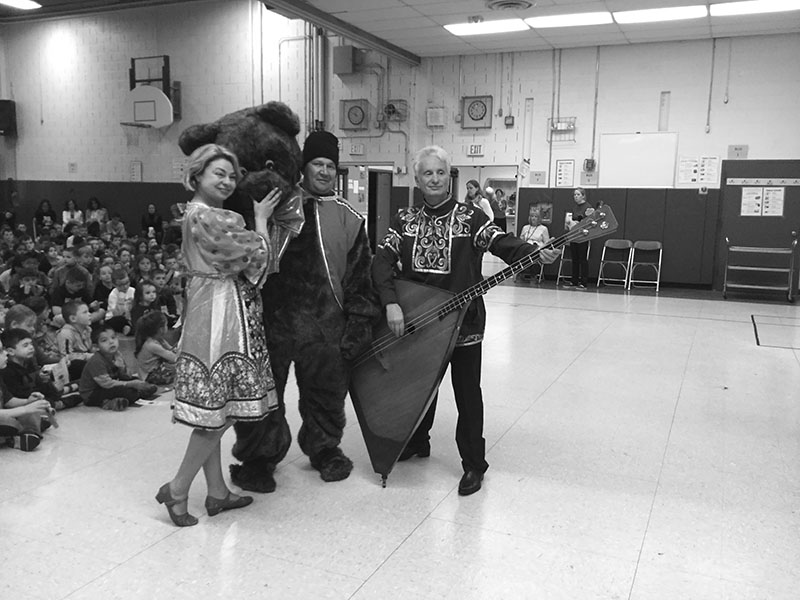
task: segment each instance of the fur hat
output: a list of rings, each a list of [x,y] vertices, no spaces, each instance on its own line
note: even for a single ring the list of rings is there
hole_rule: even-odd
[[[303,168],[309,162],[317,158],[326,158],[332,160],[338,168],[339,160],[339,155],[338,138],[331,133],[326,131],[313,131],[306,139],[303,148]]]

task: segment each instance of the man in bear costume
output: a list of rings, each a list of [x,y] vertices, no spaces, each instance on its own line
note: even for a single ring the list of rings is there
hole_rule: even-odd
[[[339,448],[346,420],[344,406],[349,384],[349,362],[370,342],[372,326],[381,311],[370,278],[371,253],[362,216],[334,193],[339,159],[338,139],[330,132],[318,131],[310,134],[304,145],[302,195],[305,224],[300,234],[289,243],[282,257],[279,272],[270,276],[263,288],[264,315],[269,351],[279,399],[279,408],[260,422],[240,422],[235,424],[237,439],[232,452],[243,464],[230,466],[232,481],[242,489],[259,492],[273,492],[276,486],[273,474],[278,463],[285,457],[291,442],[291,435],[285,415],[284,395],[290,364],[294,362],[294,370],[299,390],[299,411],[303,422],[298,433],[298,443],[324,481],[339,481],[348,477],[354,464]]]

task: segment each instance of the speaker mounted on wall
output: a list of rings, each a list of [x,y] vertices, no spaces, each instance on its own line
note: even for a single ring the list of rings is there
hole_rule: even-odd
[[[7,136],[15,136],[17,132],[15,102],[12,100],[0,100],[0,135]]]

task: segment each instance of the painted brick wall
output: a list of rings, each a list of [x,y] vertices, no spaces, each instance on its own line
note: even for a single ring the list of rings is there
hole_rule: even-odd
[[[278,97],[278,42],[303,31],[303,22],[289,20],[260,9],[260,4],[244,0],[204,2],[122,11],[92,16],[5,26],[0,31],[3,67],[0,71],[2,97],[16,100],[19,136],[0,145],[0,176],[24,180],[128,181],[131,161],[142,161],[145,182],[175,181],[183,157],[176,143],[181,131],[190,124],[211,121],[225,113]],[[165,129],[143,129],[120,126],[120,122],[133,120],[123,106],[129,89],[128,72],[131,58],[164,54],[170,57],[172,79],[182,83],[182,118]],[[286,47],[283,51],[283,72],[289,74],[283,84],[288,101],[295,107],[303,97],[296,70],[287,65],[303,64]],[[258,76],[262,51],[264,78]],[[68,171],[69,162],[78,166],[75,172]],[[259,23],[259,12],[264,12],[263,23]]]
[[[299,113],[306,132],[308,78],[303,23],[262,11],[260,3],[247,0],[202,2],[8,26],[0,28],[0,94],[18,103],[19,138],[0,142],[0,176],[26,180],[126,181],[131,161],[143,161],[145,181],[173,181],[182,158],[176,144],[180,130],[192,123],[211,121],[224,113],[271,99],[283,99]],[[533,171],[548,171],[558,158],[575,159],[577,168],[592,151],[596,48],[579,48],[560,52],[520,52],[497,55],[430,58],[415,69],[371,51],[363,53],[364,73],[330,77],[327,114],[322,117],[331,130],[343,137],[343,161],[391,164],[408,168],[414,150],[428,143],[439,143],[450,150],[457,166],[507,165],[510,170],[523,159],[525,102],[532,97],[531,159]],[[600,70],[596,134],[657,130],[660,92],[671,91],[669,129],[680,134],[679,155],[727,155],[728,144],[750,144],[750,158],[800,158],[800,81],[795,64],[800,52],[800,34],[718,40],[709,132],[705,131],[711,68],[711,41],[699,41],[604,47],[599,50]],[[183,119],[164,130],[132,130],[119,126],[130,57],[169,54],[174,78],[183,84]],[[462,95],[493,94],[495,119],[490,130],[463,130],[456,121]],[[339,100],[367,98],[374,109],[370,129],[350,133],[339,128]],[[577,118],[576,140],[548,144],[545,130],[560,69],[554,114]],[[410,120],[379,128],[375,112],[389,97],[409,100]],[[447,125],[436,129],[427,128],[424,115],[428,106],[444,106]],[[483,157],[466,157],[469,144],[483,144]],[[350,142],[364,143],[365,155],[350,156]],[[411,185],[412,177],[399,175],[394,185]],[[507,129],[502,117],[513,114],[515,125]],[[68,173],[69,162],[77,163],[77,173]]]

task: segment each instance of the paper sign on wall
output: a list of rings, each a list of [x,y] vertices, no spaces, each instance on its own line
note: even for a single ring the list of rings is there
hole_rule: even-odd
[[[556,187],[573,187],[574,183],[574,176],[575,160],[556,160]]]
[[[783,216],[785,189],[784,187],[743,187],[741,203],[740,216]]]

